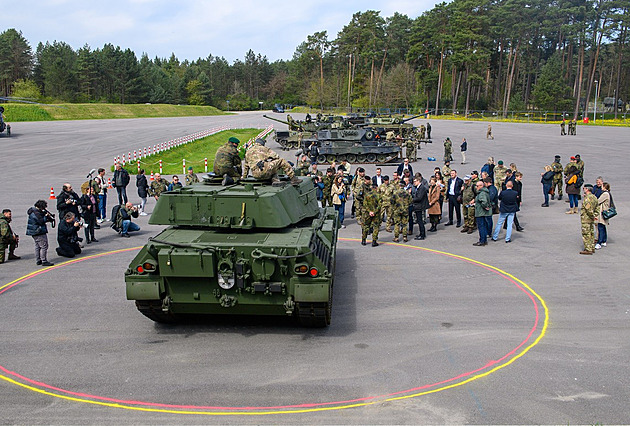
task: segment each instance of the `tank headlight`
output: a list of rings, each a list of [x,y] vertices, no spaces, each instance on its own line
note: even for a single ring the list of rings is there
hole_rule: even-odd
[[[229,290],[230,289],[234,286],[235,282],[234,276],[232,275],[228,275],[218,274],[218,283],[221,288],[225,290]]]
[[[136,271],[137,273],[142,274],[145,272],[145,268],[144,270],[143,266],[139,265],[138,267],[137,265]]]
[[[299,264],[301,265],[296,265],[294,270],[295,270],[296,273],[301,274],[306,274],[309,270],[309,269],[308,265],[304,264]]]
[[[156,270],[156,266],[154,263],[148,262],[144,262],[142,266],[145,271],[154,271]]]

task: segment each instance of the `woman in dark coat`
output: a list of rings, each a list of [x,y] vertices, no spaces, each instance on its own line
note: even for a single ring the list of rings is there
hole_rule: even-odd
[[[144,211],[146,205],[149,187],[145,173],[144,169],[140,169],[140,171],[136,177],[136,183],[138,194],[142,201],[140,207],[140,215],[145,216],[148,214]]]
[[[94,235],[94,231],[97,217],[98,204],[97,195],[94,194],[94,187],[89,186],[87,190],[87,193],[81,197],[82,216],[85,223],[84,230],[87,244],[94,242],[98,242]]]
[[[52,214],[47,211],[47,202],[44,200],[38,200],[28,211],[28,220],[26,234],[32,236],[35,244],[35,249],[36,265],[51,266],[55,265],[47,260],[48,240],[47,235],[48,231],[46,223],[50,222],[54,224],[54,218]]]
[[[566,185],[565,190],[568,195],[570,204],[570,209],[565,214],[578,214],[578,197],[580,193],[580,185],[578,185],[579,172],[576,166],[571,166],[568,171],[568,174],[565,181]]]
[[[543,188],[544,202],[540,207],[548,207],[549,197],[549,193],[551,189],[553,183],[553,179],[555,174],[550,166],[546,165],[544,168],[545,171],[541,173],[541,181]]]

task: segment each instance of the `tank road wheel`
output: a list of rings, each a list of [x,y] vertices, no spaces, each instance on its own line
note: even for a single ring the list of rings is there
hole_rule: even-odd
[[[318,155],[316,160],[318,164],[323,164],[327,162],[327,158],[326,155]]]
[[[357,155],[357,162],[360,163],[365,163],[366,161],[366,155],[362,154],[358,154],[360,155]]]
[[[328,154],[327,156],[326,154],[326,160],[328,163],[332,163],[336,161],[336,156],[332,154]]]
[[[357,156],[354,154],[347,154],[346,158],[349,163],[353,163],[357,162]]]
[[[383,154],[379,154],[378,156],[377,154],[377,160],[379,163],[383,163],[387,161],[387,156]]]
[[[337,160],[340,162],[341,162],[347,159],[347,156],[345,154],[341,154],[337,156]]]
[[[365,133],[365,139],[368,140],[368,141],[373,139],[375,135],[374,136],[374,132],[370,130]]]
[[[376,162],[377,158],[376,154],[372,154],[367,154],[366,159],[366,160],[368,163],[372,163]]]
[[[138,310],[144,315],[154,321],[158,323],[174,323],[178,321],[178,317],[170,312],[164,312],[162,309],[162,302],[158,300],[138,300],[135,302]]]

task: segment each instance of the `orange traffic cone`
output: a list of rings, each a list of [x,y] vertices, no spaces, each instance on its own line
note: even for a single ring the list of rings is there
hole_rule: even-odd
[[[49,199],[56,199],[56,197],[54,193],[53,187],[51,187]]]
[[[154,181],[154,173],[152,170],[150,177],[150,181]]]
[[[113,189],[113,187],[111,183],[111,178],[108,178],[108,189]]]

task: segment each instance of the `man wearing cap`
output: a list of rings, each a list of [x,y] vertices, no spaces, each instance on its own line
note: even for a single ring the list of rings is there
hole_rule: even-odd
[[[194,183],[198,183],[199,181],[198,177],[197,176],[193,171],[193,167],[191,165],[187,170],[187,175],[186,173],[185,180],[186,186],[192,185]]]
[[[576,163],[575,164],[579,172],[580,176],[580,177],[584,178],[584,165],[585,167],[584,161],[582,161],[580,156],[581,155],[577,154],[575,156]]]
[[[563,168],[560,161],[561,159],[560,155],[556,155],[554,161],[551,166],[552,172],[554,173],[553,178],[551,189],[552,190],[551,199],[553,200],[555,196],[556,190],[556,186],[557,188],[558,200],[562,200],[563,192],[562,188],[563,184]]]
[[[584,250],[579,253],[583,255],[591,255],[595,252],[594,230],[593,226],[598,219],[598,200],[592,193],[592,184],[585,184],[583,188],[584,196],[580,213],[581,225],[581,230],[584,246]]]
[[[499,159],[497,166],[495,166],[493,170],[494,172],[494,185],[500,193],[500,189],[501,190],[506,177],[507,172],[508,168],[503,165],[503,161]]]
[[[274,182],[280,182],[277,177],[278,171],[283,170],[286,175],[290,178],[292,184],[298,184],[302,181],[295,176],[294,172],[290,164],[284,159],[280,157],[272,150],[264,145],[265,141],[261,139],[257,139],[246,151],[245,160],[242,177],[246,178],[251,170],[253,178],[263,180],[270,179]]]
[[[471,174],[464,177],[464,185],[462,191],[462,200],[464,220],[464,228],[459,232],[472,234],[476,228],[475,213],[474,203],[472,203],[476,195],[475,190],[476,181],[473,181]]]
[[[560,124],[561,130],[561,136],[564,135],[566,135],[565,127],[566,123],[565,124],[565,119],[563,118]]]
[[[235,137],[230,137],[227,142],[216,150],[213,168],[214,174],[220,176],[227,176],[232,178],[236,178],[240,177],[242,173],[241,164],[241,160],[237,148],[240,143],[239,139]]]

